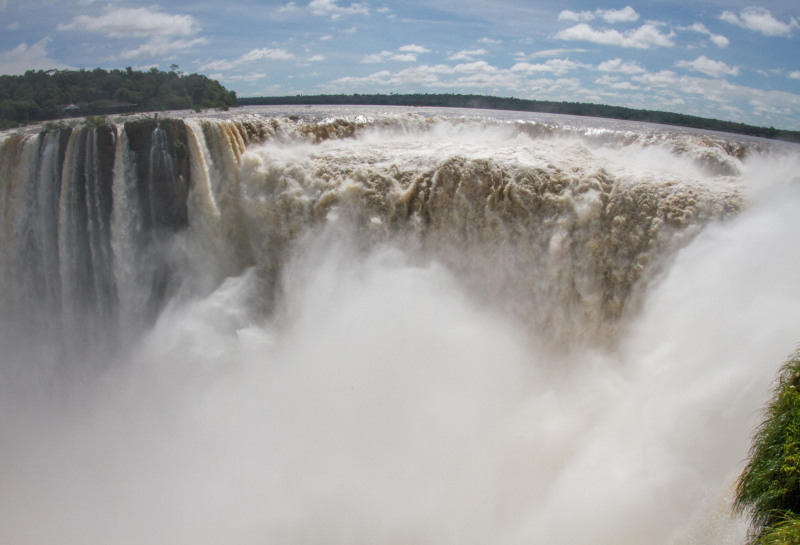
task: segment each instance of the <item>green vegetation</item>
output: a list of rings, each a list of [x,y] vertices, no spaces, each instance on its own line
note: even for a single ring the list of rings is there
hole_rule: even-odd
[[[356,94],[352,95],[303,95],[280,97],[260,97],[238,98],[238,105],[303,105],[307,104],[330,105],[384,105],[477,108],[577,115],[656,123],[727,132],[796,142],[800,142],[800,131],[790,131],[752,126],[741,123],[737,123],[668,112],[632,109],[624,107],[572,102],[557,102],[474,95],[444,94]]]
[[[91,127],[99,127],[107,125],[107,120],[105,116],[87,116],[85,119],[85,124]]]
[[[795,545],[800,544],[800,516],[793,514],[787,514],[785,518],[765,529],[763,534],[753,539],[753,545]]]
[[[751,542],[756,545],[787,545],[800,543],[800,349],[784,365],[770,404],[767,408],[764,421],[755,434],[748,461],[737,485],[736,494],[736,507],[741,512],[748,512],[752,517]]]
[[[0,76],[0,129],[10,128],[33,122],[56,119],[70,115],[88,115],[99,116],[124,112],[181,109],[227,108],[236,105],[236,92],[229,91],[216,81],[197,74],[186,75],[179,71],[176,64],[169,73],[154,68],[145,72],[130,69],[107,71],[103,69],[68,71],[29,71],[20,76]],[[76,109],[64,111],[69,106],[76,106]]]

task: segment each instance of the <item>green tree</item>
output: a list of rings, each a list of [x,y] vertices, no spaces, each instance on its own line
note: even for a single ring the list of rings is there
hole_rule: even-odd
[[[169,72],[163,72],[154,67],[146,72],[136,71],[129,67],[124,70],[108,70],[103,69],[68,71],[29,71],[21,76],[0,76],[0,124],[4,128],[35,121],[54,119],[60,116],[64,107],[69,104],[79,105],[82,113],[102,115],[120,110],[120,103],[136,105],[139,111],[152,111],[171,109],[227,108],[236,104],[236,94],[228,91],[216,81],[196,74],[186,75],[174,64]]]

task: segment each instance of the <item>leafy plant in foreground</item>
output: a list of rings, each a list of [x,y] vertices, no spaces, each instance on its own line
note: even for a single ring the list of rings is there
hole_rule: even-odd
[[[737,484],[735,506],[741,512],[748,512],[752,518],[751,542],[758,545],[773,544],[800,544],[800,351],[796,351],[783,367],[771,401],[767,408],[764,421],[756,431],[751,448],[748,462]]]
[[[755,538],[753,545],[795,545],[800,544],[800,516],[793,514],[787,512],[786,516],[781,520],[774,524],[764,529],[761,535]]]

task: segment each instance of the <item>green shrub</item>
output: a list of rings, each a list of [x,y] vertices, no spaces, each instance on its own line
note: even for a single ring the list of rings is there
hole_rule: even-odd
[[[800,516],[786,512],[784,518],[767,528],[765,528],[763,533],[754,540],[754,545],[796,545],[800,544]]]
[[[105,126],[109,124],[105,116],[87,116],[85,119],[85,124],[89,126],[96,127]]]
[[[781,371],[778,382],[765,414],[765,419],[755,433],[747,464],[737,484],[735,505],[740,512],[748,512],[752,518],[751,542],[755,544],[800,544],[800,539],[774,541],[779,536],[800,535],[800,418],[800,350],[786,362]]]

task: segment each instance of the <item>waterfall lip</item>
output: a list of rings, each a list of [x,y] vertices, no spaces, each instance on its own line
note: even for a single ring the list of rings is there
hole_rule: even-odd
[[[150,112],[106,116],[108,123],[119,125],[124,123],[153,119],[207,119],[249,121],[262,121],[270,119],[287,119],[318,124],[340,120],[368,125],[380,118],[413,118],[435,120],[500,123],[538,123],[544,126],[567,132],[576,132],[597,136],[612,134],[618,136],[623,134],[649,137],[666,134],[689,134],[752,143],[770,144],[776,146],[798,146],[796,144],[731,133],[643,122],[535,112],[426,107],[382,106],[241,106],[228,111],[213,112],[207,111],[177,110],[154,113]],[[5,130],[0,133],[34,134],[44,129],[49,121]],[[76,127],[86,123],[82,118],[57,121],[59,126]]]

